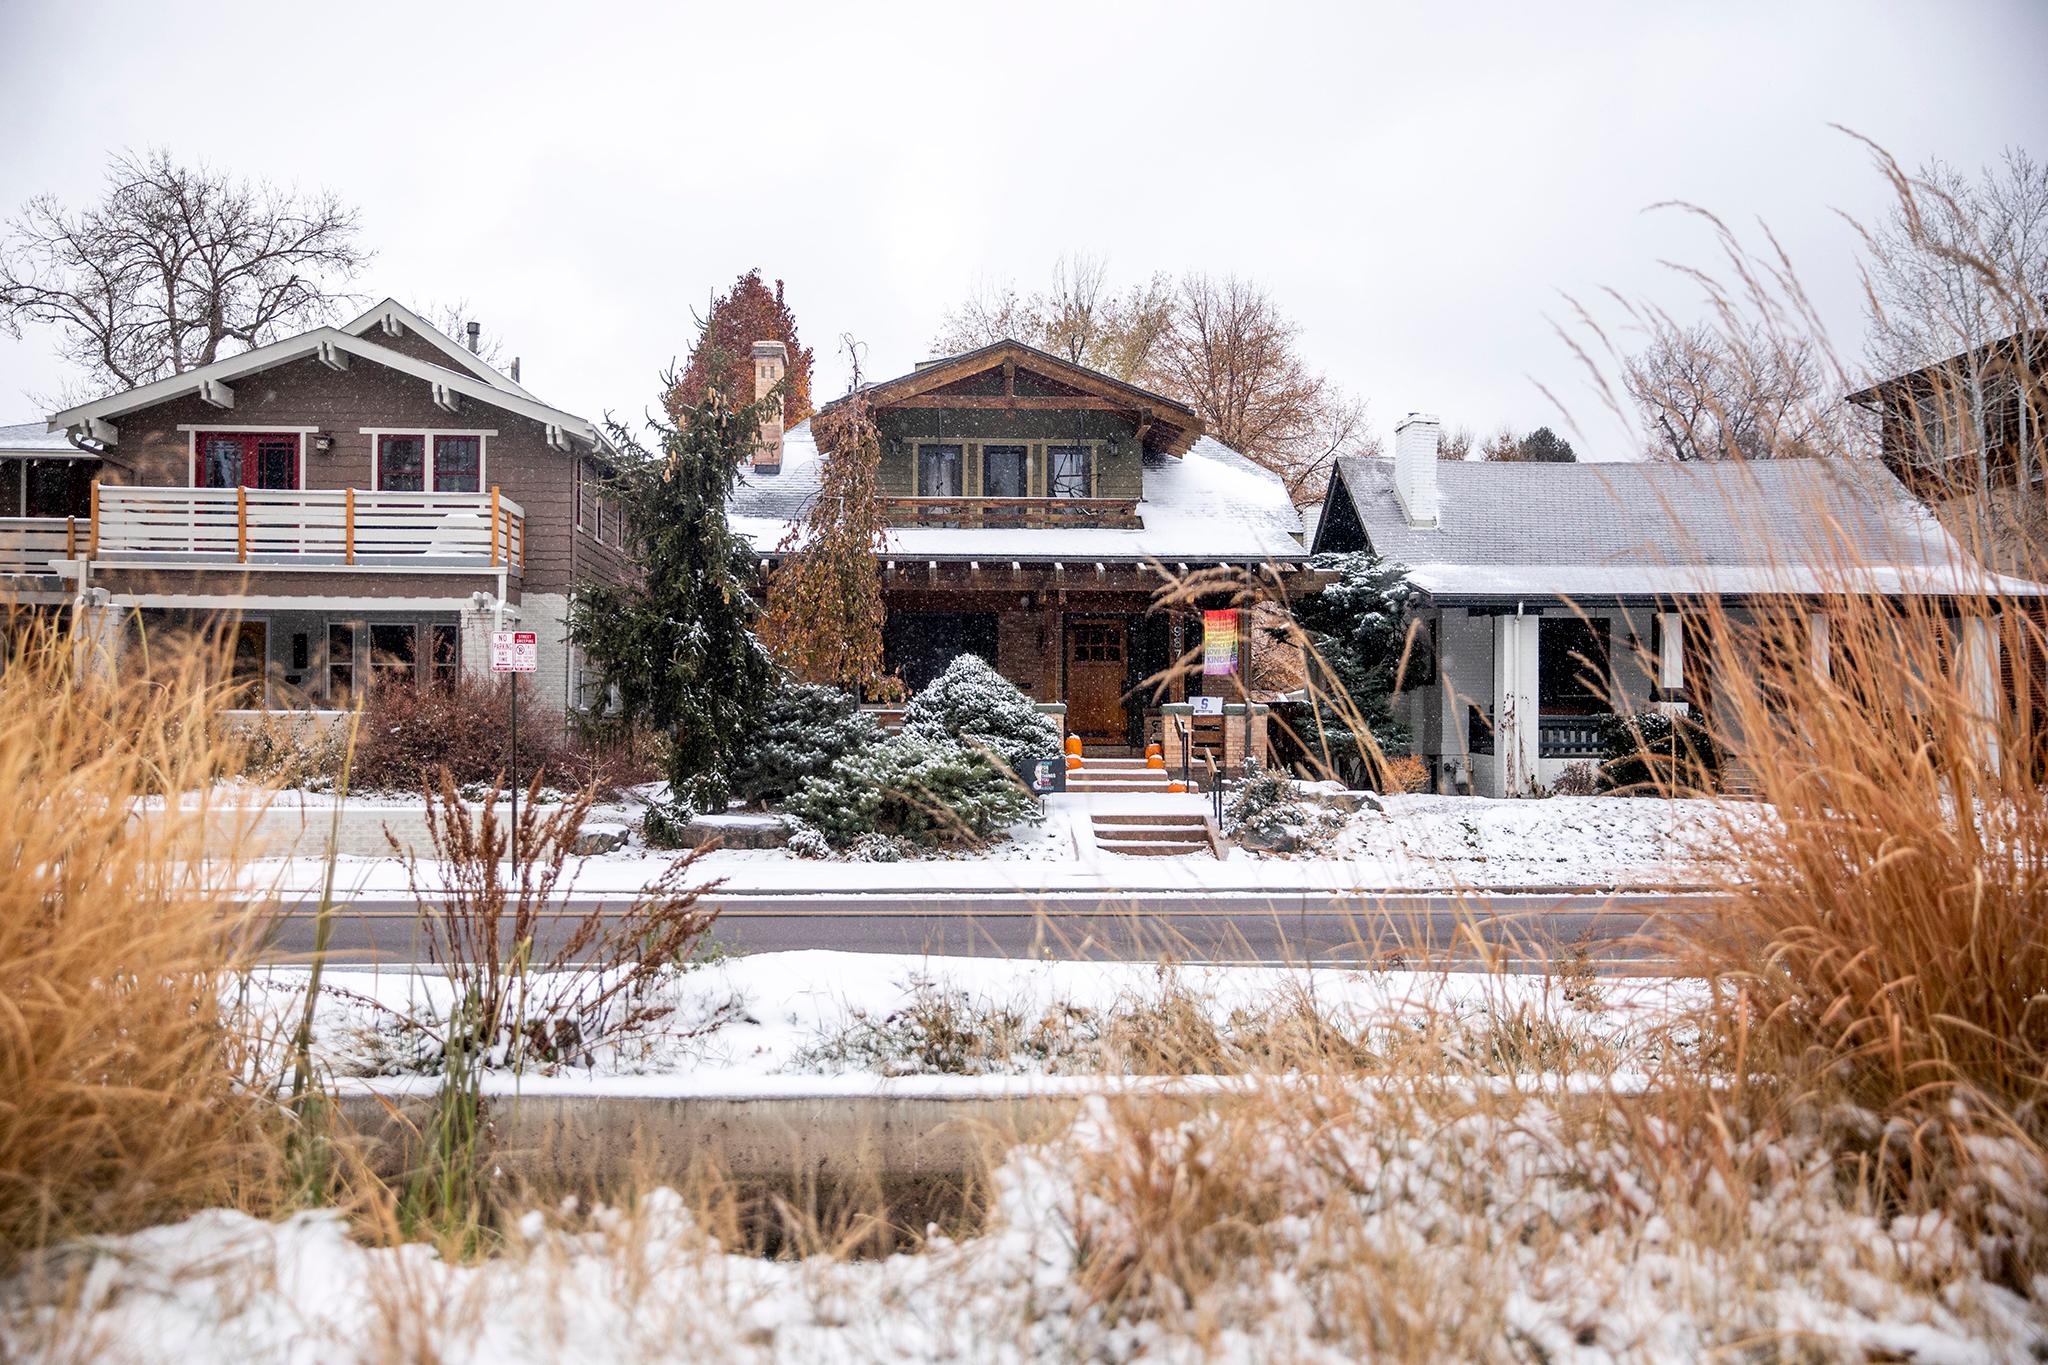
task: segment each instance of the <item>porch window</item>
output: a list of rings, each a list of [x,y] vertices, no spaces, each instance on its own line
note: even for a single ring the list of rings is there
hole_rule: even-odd
[[[250,487],[260,489],[295,489],[299,487],[300,435],[235,432],[198,433],[195,438],[195,486],[215,488]]]
[[[426,460],[426,439],[420,435],[379,435],[378,440],[377,488],[381,491],[420,492],[425,490]]]
[[[1047,446],[1048,481],[1047,496],[1054,498],[1085,499],[1093,496],[1093,449],[1087,445]]]
[[[57,518],[88,515],[90,507],[90,465],[81,461],[28,459],[0,461],[0,516],[13,517]]]
[[[349,622],[330,622],[327,633],[327,691],[330,706],[340,708],[347,706],[354,690],[355,680],[354,656],[355,626]]]
[[[452,687],[459,673],[460,661],[460,630],[456,624],[435,624],[430,627],[432,636],[432,650],[429,661],[430,679],[437,686]]]
[[[962,446],[958,444],[923,444],[918,447],[917,476],[917,495],[924,497],[958,497],[962,492]]]
[[[982,496],[993,498],[1022,498],[1028,496],[1028,448],[1020,445],[987,445],[982,448]]]
[[[373,685],[409,681],[416,675],[418,627],[411,623],[374,623],[369,626],[370,646],[370,679]]]
[[[1539,622],[1539,713],[1583,716],[1604,714],[1611,710],[1608,622],[1545,617]]]
[[[438,492],[474,493],[480,491],[481,477],[481,437],[473,435],[435,436],[433,459],[433,488]]]

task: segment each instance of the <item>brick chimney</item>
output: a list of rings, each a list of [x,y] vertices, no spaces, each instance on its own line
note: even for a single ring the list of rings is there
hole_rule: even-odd
[[[784,427],[782,402],[779,397],[766,404],[760,421],[759,435],[752,462],[753,471],[760,474],[777,474],[781,468]],[[781,340],[763,340],[755,342],[752,349],[755,374],[755,400],[762,400],[784,377],[787,361],[787,348]]]
[[[1411,413],[1396,426],[1394,461],[1394,482],[1396,495],[1408,525],[1417,528],[1434,528],[1439,524],[1439,503],[1438,464],[1441,426],[1434,415]]]

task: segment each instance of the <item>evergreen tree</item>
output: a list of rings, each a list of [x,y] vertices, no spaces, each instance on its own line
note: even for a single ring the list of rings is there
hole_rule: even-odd
[[[1528,434],[1522,441],[1520,459],[1529,462],[1576,462],[1576,454],[1570,443],[1546,426],[1541,426]]]
[[[1409,608],[1415,595],[1402,566],[1387,563],[1371,552],[1317,556],[1316,568],[1340,575],[1333,585],[1293,604],[1294,619],[1306,638],[1314,704],[1301,738],[1313,754],[1340,771],[1376,777],[1379,754],[1407,741],[1406,729],[1393,715],[1392,702],[1399,687],[1430,681],[1434,659],[1428,638],[1418,635],[1411,646]]]
[[[800,344],[794,315],[784,302],[782,281],[776,280],[771,291],[757,267],[741,275],[729,291],[713,299],[705,316],[699,319],[699,338],[692,349],[681,377],[672,381],[667,402],[672,419],[682,421],[682,409],[700,403],[715,386],[738,398],[752,397],[753,374],[752,346],[758,341],[779,339],[785,343],[788,353],[783,385],[785,423],[792,426],[810,417],[813,352]]]
[[[580,584],[569,607],[569,636],[617,699],[619,717],[667,736],[669,777],[676,802],[700,810],[723,810],[739,740],[759,715],[776,680],[776,668],[750,631],[757,610],[749,590],[752,553],[726,526],[724,503],[759,434],[756,406],[736,406],[725,387],[713,384],[702,403],[681,413],[679,423],[657,422],[662,451],[653,453],[615,428],[627,455],[614,479],[639,549],[640,581],[627,584]]]

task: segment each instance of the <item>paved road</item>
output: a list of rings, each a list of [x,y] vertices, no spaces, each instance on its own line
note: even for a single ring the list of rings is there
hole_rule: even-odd
[[[757,953],[801,949],[987,956],[1201,961],[1411,964],[1447,960],[1476,968],[1487,961],[1529,970],[1582,952],[1602,970],[1654,969],[1661,960],[1648,936],[1672,917],[1707,914],[1714,900],[1699,894],[1357,894],[1260,892],[1121,896],[1086,894],[845,895],[715,894],[708,899],[722,909],[713,937],[734,950]],[[416,962],[427,958],[417,909],[410,898],[355,898],[336,911],[330,961],[351,964]],[[279,911],[270,950],[278,961],[304,960],[314,945],[314,915],[302,905]],[[612,914],[600,898],[567,899],[543,921],[535,956],[544,959],[588,913]]]

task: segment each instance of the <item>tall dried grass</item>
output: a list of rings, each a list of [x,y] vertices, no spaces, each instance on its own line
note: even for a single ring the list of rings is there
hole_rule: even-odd
[[[221,1001],[253,946],[255,926],[235,891],[237,857],[231,846],[204,860],[207,827],[232,846],[237,813],[214,806],[206,794],[215,775],[235,769],[238,751],[214,724],[226,671],[212,646],[197,643],[176,658],[157,657],[147,678],[103,678],[90,648],[45,621],[11,621],[14,650],[0,674],[0,943],[0,1263],[63,1236],[127,1229],[208,1205],[259,1206],[279,1173],[278,1108],[252,1088],[261,1043],[231,1028]]]

